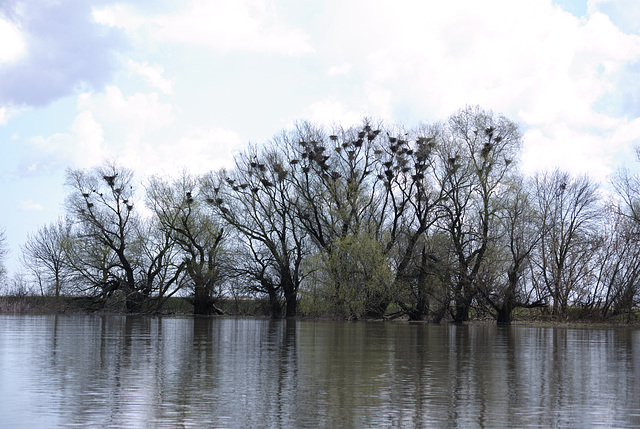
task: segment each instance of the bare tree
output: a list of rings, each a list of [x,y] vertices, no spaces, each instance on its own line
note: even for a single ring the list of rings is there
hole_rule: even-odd
[[[78,223],[78,238],[90,246],[96,246],[113,252],[115,264],[107,266],[109,279],[105,285],[105,291],[121,290],[125,295],[127,310],[131,312],[141,311],[149,292],[145,285],[139,286],[136,281],[134,253],[129,249],[135,239],[136,218],[134,207],[133,172],[118,165],[114,162],[108,162],[90,171],[78,170],[68,170],[66,184],[71,191],[67,199],[67,207],[72,220]]]
[[[595,279],[593,287],[584,304],[591,309],[598,309],[603,318],[607,318],[613,308],[613,313],[630,312],[633,307],[637,305],[640,291],[640,240],[638,240],[640,225],[636,224],[631,218],[622,214],[622,208],[615,203],[607,208],[607,214],[599,231],[599,238],[600,242],[594,263],[595,269]]]
[[[571,300],[581,293],[581,288],[587,287],[593,266],[590,262],[595,254],[598,242],[595,235],[602,210],[597,185],[587,176],[573,177],[568,173],[557,170],[536,175],[534,179],[535,183],[535,205],[540,217],[539,228],[545,232],[541,237],[535,261],[536,271],[553,302],[553,314],[564,316]]]
[[[275,144],[258,151],[254,147],[236,157],[235,170],[228,172],[224,171],[206,176],[202,183],[202,190],[207,202],[217,216],[232,228],[236,234],[236,246],[246,255],[241,260],[248,261],[252,260],[256,263],[240,268],[255,282],[268,291],[272,304],[272,317],[278,317],[277,306],[273,300],[277,298],[277,291],[281,291],[284,296],[286,304],[285,317],[294,317],[297,312],[298,289],[302,280],[301,263],[307,249],[305,245],[306,234],[297,221],[295,214],[295,196],[291,180],[291,163],[283,147]]]
[[[452,317],[455,322],[467,322],[472,303],[478,292],[476,278],[483,265],[490,241],[496,238],[495,227],[506,191],[504,182],[515,168],[514,160],[521,146],[521,136],[516,124],[502,116],[497,117],[477,107],[466,107],[450,117],[438,145],[439,166],[437,170],[437,179],[444,195],[439,206],[441,214],[439,225],[450,237],[452,249],[456,256],[453,276],[454,280]]]
[[[346,307],[367,309],[364,317],[379,318],[384,316],[387,308],[396,296],[399,281],[389,281],[384,288],[364,286],[369,282],[345,282],[341,272],[349,271],[349,264],[354,263],[352,270],[357,272],[364,256],[370,257],[369,265],[377,263],[375,253],[359,254],[357,259],[333,254],[337,251],[350,253],[352,248],[344,244],[365,241],[375,248],[382,248],[386,258],[395,257],[399,235],[407,233],[401,224],[407,219],[411,219],[410,211],[417,207],[423,211],[425,199],[414,204],[412,198],[419,190],[419,177],[425,161],[413,162],[425,154],[415,155],[403,131],[401,137],[393,137],[382,126],[364,118],[362,126],[346,128],[333,127],[331,133],[308,123],[300,123],[288,139],[291,151],[295,156],[293,178],[296,190],[298,219],[313,241],[322,257],[317,260],[328,262],[324,267],[315,267],[328,271],[323,278],[332,281],[333,296],[367,299],[365,303],[349,303]],[[412,244],[423,231],[420,231],[408,240]],[[404,268],[409,262],[400,262]],[[333,308],[343,308],[342,303]],[[409,173],[416,170],[416,176]]]
[[[194,306],[194,314],[202,314],[223,313],[215,304],[222,294],[221,285],[224,278],[222,258],[224,254],[222,246],[224,236],[223,230],[218,221],[206,208],[206,203],[199,193],[199,181],[185,172],[177,180],[170,182],[158,177],[152,178],[147,189],[147,202],[157,218],[159,230],[165,232],[165,237],[170,238],[180,250],[181,260],[180,267],[190,281],[186,284],[191,290],[191,300]]]
[[[382,182],[375,177],[378,167],[378,160],[375,153],[380,149],[378,145],[382,138],[381,130],[365,119],[363,126],[347,128],[335,127],[331,134],[319,127],[307,122],[299,123],[294,131],[288,133],[284,132],[278,139],[282,146],[286,146],[292,171],[291,180],[295,190],[295,200],[298,219],[318,248],[326,252],[331,252],[331,241],[350,235],[365,232],[377,236],[381,230],[383,223],[378,207],[375,189],[382,187]]]
[[[539,228],[538,215],[531,205],[530,198],[522,178],[515,178],[510,185],[510,190],[504,206],[498,215],[499,219],[496,226],[498,232],[497,239],[492,242],[493,263],[498,265],[494,278],[481,282],[480,291],[483,297],[489,304],[495,313],[497,324],[511,324],[513,310],[519,307],[529,308],[542,306],[543,302],[533,289],[527,289],[524,273],[530,267],[529,260],[535,248],[545,232]]]
[[[631,172],[628,168],[620,168],[613,177],[612,183],[618,197],[621,201],[619,213],[629,218],[634,222],[640,225],[640,174]],[[639,162],[640,160],[640,147],[638,149]]]
[[[434,253],[429,251],[427,236],[430,227],[434,225],[438,218],[437,208],[443,196],[442,191],[436,186],[435,175],[435,148],[440,128],[436,126],[423,126],[419,129],[407,132],[401,129],[385,132],[386,136],[375,151],[378,171],[377,177],[384,185],[380,190],[381,232],[380,237],[385,237],[386,254],[394,261],[394,285],[395,301],[412,320],[420,320],[427,316],[429,308],[429,297],[436,269],[434,263],[439,261]]]
[[[625,168],[620,168],[613,177],[612,183],[616,193],[616,201],[612,203],[607,221],[608,230],[603,236],[604,242],[598,284],[605,286],[606,296],[603,303],[602,313],[605,318],[612,306],[617,311],[625,310],[630,311],[638,302],[638,296],[640,289],[638,282],[640,259],[640,175]],[[640,162],[640,145],[635,151]]]
[[[34,234],[29,234],[26,242],[21,251],[21,261],[26,270],[31,274],[38,284],[42,295],[48,294],[57,297],[61,295],[66,281],[70,276],[69,266],[65,247],[71,236],[70,223],[59,218],[56,222],[43,226]]]
[[[136,231],[138,238],[134,241],[138,244],[135,249],[137,256],[139,274],[140,278],[138,282],[141,288],[145,290],[147,295],[152,297],[148,311],[160,311],[165,302],[171,297],[183,290],[185,282],[183,257],[171,233],[161,226],[158,219],[151,218],[139,222]]]
[[[9,252],[9,247],[8,249],[6,234],[4,229],[0,229],[0,287],[6,281],[7,271],[5,265],[5,260]]]
[[[117,283],[112,274],[112,270],[117,270],[118,264],[118,259],[115,253],[108,247],[99,243],[82,233],[82,226],[74,222],[71,226],[71,234],[69,238],[63,245],[66,261],[70,268],[69,289],[72,294],[93,296],[97,298],[96,305],[103,303],[103,299],[112,295],[117,289]]]

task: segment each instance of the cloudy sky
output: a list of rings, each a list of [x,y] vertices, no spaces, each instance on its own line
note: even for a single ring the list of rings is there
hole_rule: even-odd
[[[411,126],[443,119],[466,105],[479,105],[520,123],[526,139],[520,166],[526,173],[557,166],[575,173],[585,172],[605,183],[609,174],[624,163],[634,166],[633,147],[640,143],[640,1],[634,0],[197,0],[112,1],[106,0],[51,0],[29,1],[0,0],[0,227],[5,229],[12,252],[9,268],[15,270],[19,248],[29,234],[63,214],[65,169],[91,167],[110,157],[135,170],[138,178],[153,173],[174,174],[184,168],[196,174],[228,165],[234,152],[250,142],[262,142],[300,118],[325,123],[353,124],[366,115]]]

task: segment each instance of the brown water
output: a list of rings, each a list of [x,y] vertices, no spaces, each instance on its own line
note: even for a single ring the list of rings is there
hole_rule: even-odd
[[[0,428],[100,427],[149,428],[161,427],[318,428],[422,427],[426,428],[567,427],[640,427],[640,330],[629,328],[550,328],[436,325],[399,323],[360,323],[313,321],[277,321],[236,318],[160,318],[109,316],[0,316]]]

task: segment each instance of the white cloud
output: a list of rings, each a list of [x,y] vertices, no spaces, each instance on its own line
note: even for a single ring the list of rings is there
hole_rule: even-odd
[[[104,132],[101,125],[95,119],[90,111],[83,111],[76,116],[71,127],[73,143],[70,157],[76,166],[87,167],[93,165],[106,156],[104,144]]]
[[[298,119],[306,120],[321,125],[340,125],[346,127],[360,123],[367,112],[352,109],[340,101],[332,97],[327,98],[314,102],[306,108],[300,116],[292,118],[288,121],[287,127],[291,127]]]
[[[10,114],[8,111],[9,110],[5,107],[0,107],[0,126],[3,125],[5,125],[8,121]]]
[[[240,136],[232,131],[217,127],[186,126],[182,124],[178,129],[173,129],[177,119],[170,104],[160,102],[156,94],[137,93],[131,96],[125,96],[118,87],[108,87],[103,94],[83,94],[78,101],[78,108],[81,112],[76,118],[75,134],[80,135],[81,129],[88,135],[98,136],[98,129],[93,127],[91,121],[80,120],[85,115],[93,115],[104,130],[104,149],[100,158],[94,158],[93,165],[107,157],[116,159],[125,166],[131,168],[140,176],[162,173],[167,174],[178,173],[185,168],[190,172],[196,174],[231,165],[234,152],[242,146]]]
[[[108,86],[103,93],[89,93],[81,94],[78,98],[78,111],[91,111],[95,118],[110,133],[104,137],[110,140],[110,143],[120,150],[124,150],[139,143],[144,136],[150,133],[172,125],[175,119],[172,106],[167,103],[160,102],[157,93],[136,93],[130,96],[125,96],[117,86]]]
[[[15,61],[24,55],[26,51],[26,45],[23,37],[18,27],[0,16],[0,39],[3,43],[0,43],[0,63]]]
[[[43,207],[41,204],[33,202],[32,200],[23,200],[18,203],[18,208],[20,211],[27,212],[39,212],[43,211]]]
[[[625,0],[590,0],[588,13],[580,19],[553,5],[552,0],[488,0],[484,2],[457,0],[436,3],[399,0],[392,3],[378,0],[328,1],[300,14],[270,0],[214,1],[199,0],[172,4],[172,12],[148,10],[124,3],[93,9],[93,21],[106,26],[123,29],[136,49],[134,59],[126,62],[129,71],[143,77],[158,93],[139,91],[128,95],[115,85],[79,96],[76,117],[68,130],[43,140],[61,146],[63,137],[90,157],[116,156],[137,169],[149,163],[171,166],[168,160],[177,159],[181,165],[221,165],[230,158],[223,141],[241,141],[240,133],[256,136],[255,130],[232,131],[228,124],[240,121],[226,117],[211,125],[202,118],[183,117],[180,113],[193,107],[176,103],[187,100],[201,112],[210,104],[217,110],[215,120],[231,111],[246,114],[237,101],[244,96],[256,112],[264,105],[275,120],[273,128],[299,117],[321,123],[357,123],[366,115],[393,121],[440,121],[466,104],[478,104],[521,122],[526,133],[524,164],[527,168],[544,167],[553,160],[565,164],[572,160],[575,169],[587,169],[604,178],[610,151],[635,144],[631,137],[618,137],[623,131],[633,135],[634,113],[624,109],[620,95],[638,87],[629,65],[640,60],[640,35],[623,31],[606,7],[615,4],[618,12]],[[249,95],[239,93],[255,75],[246,70],[254,66],[265,82],[280,70],[271,56],[233,58],[213,56],[206,49],[189,52],[192,59],[202,52],[202,63],[180,64],[176,56],[166,56],[166,45],[176,43],[227,52],[299,54],[315,51],[317,56],[288,60],[289,70],[299,66],[290,87],[264,89],[279,94],[265,102],[258,86]],[[196,79],[187,82],[182,70],[200,65],[214,73],[228,87],[210,85]],[[174,81],[194,92],[174,94]],[[175,95],[168,104],[158,94]],[[241,67],[241,82],[236,81],[235,67]],[[0,125],[9,115],[0,110]],[[189,78],[202,77],[188,70]],[[171,69],[171,80],[164,72]]]
[[[123,28],[139,37],[141,35],[158,42],[174,42],[195,45],[207,46],[215,50],[261,52],[291,55],[298,55],[312,51],[308,35],[299,29],[289,26],[279,18],[275,4],[267,0],[222,0],[216,1],[196,0],[188,3],[188,6],[178,12],[165,15],[142,16],[135,8],[121,5],[109,6],[102,9],[94,9],[93,16],[96,21],[102,24]]]
[[[133,8],[128,5],[120,4],[116,4],[100,9],[92,8],[92,16],[95,22],[101,24],[117,28],[134,30],[139,28],[144,25],[147,20],[146,17],[137,14]]]
[[[17,107],[10,105],[8,106],[0,106],[0,126],[8,124],[10,119],[15,116],[28,110],[28,108],[24,106]]]
[[[127,64],[129,69],[145,78],[153,87],[158,89],[163,93],[168,95],[173,94],[173,81],[165,78],[163,75],[165,69],[160,65],[150,65],[145,61],[141,63],[131,60],[129,60]]]
[[[119,31],[96,24],[90,17],[90,4],[84,0],[67,0],[63,1],[5,1],[0,8],[15,24],[0,18],[0,105],[44,107],[55,101],[75,93],[79,87],[90,87],[99,89],[112,79],[114,71],[120,66],[115,54],[120,49],[128,47]]]
[[[613,136],[615,141],[621,142],[621,144],[629,146],[635,146],[640,144],[640,117],[630,120],[621,120],[619,124],[615,128],[615,132]]]
[[[78,96],[77,113],[67,132],[56,133],[46,137],[38,136],[31,139],[30,143],[33,149],[23,163],[24,175],[41,174],[60,167],[88,168],[99,164],[106,159],[114,159],[123,166],[133,169],[139,178],[154,174],[177,174],[184,169],[191,173],[196,174],[231,166],[235,152],[244,147],[244,143],[236,132],[220,127],[187,126],[174,130],[175,117],[171,105],[159,101],[156,94],[137,93],[130,96],[125,96],[118,87],[110,86],[102,93],[85,93]]]
[[[482,2],[455,0],[440,3],[399,0],[392,3],[355,1],[346,5],[335,3],[336,8],[326,14],[336,18],[327,30],[328,45],[322,47],[323,51],[332,51],[352,64],[351,75],[361,77],[362,101],[367,110],[385,118],[389,116],[396,120],[441,120],[465,105],[476,104],[503,114],[523,124],[526,142],[523,158],[528,169],[543,168],[554,161],[574,171],[589,171],[600,179],[605,178],[612,168],[611,152],[634,143],[610,140],[616,131],[629,125],[627,119],[640,115],[640,98],[622,99],[618,95],[630,92],[637,95],[639,87],[628,68],[640,61],[640,35],[627,33],[601,11],[604,5],[591,6],[587,15],[580,19],[553,5],[550,0],[489,0]],[[635,103],[636,112],[609,106],[623,103]],[[605,102],[609,104],[606,111],[599,107]],[[347,104],[347,100],[338,97],[337,102]],[[625,113],[613,116],[608,111]]]
[[[95,165],[102,161],[107,154],[104,142],[102,127],[96,122],[91,112],[85,111],[79,113],[73,121],[68,132],[58,133],[45,137],[41,136],[32,137],[29,141],[32,149],[23,161],[23,174],[28,175],[51,173],[53,169],[71,166],[78,168],[87,168]]]
[[[635,155],[634,148],[640,144],[640,117],[633,120],[622,118],[603,121],[607,126],[596,127],[596,133],[589,129],[578,129],[560,123],[542,128],[532,128],[524,136],[525,142],[522,155],[522,168],[524,172],[529,174],[542,169],[560,168],[575,174],[587,174],[601,183],[608,183],[610,175],[620,166],[635,164]]]
[[[352,66],[350,63],[346,62],[339,65],[335,65],[329,68],[328,73],[329,76],[348,76],[350,73]]]
[[[527,174],[531,174],[537,171],[558,168],[576,175],[587,174],[594,179],[602,183],[606,183],[613,170],[610,166],[612,161],[611,156],[614,151],[609,151],[601,143],[601,139],[587,133],[576,131],[564,126],[558,126],[551,135],[545,135],[539,130],[532,130],[525,134],[525,143],[522,155],[522,170]]]
[[[617,26],[627,33],[631,34],[640,32],[640,22],[638,18],[640,15],[640,3],[636,0],[588,0],[588,10],[590,13],[601,12],[606,13]]]
[[[86,168],[97,165],[107,158],[115,158],[120,159],[129,166],[144,164],[148,157],[141,149],[149,135],[161,129],[171,126],[174,120],[171,105],[159,103],[157,94],[153,93],[147,94],[137,93],[131,96],[125,96],[118,87],[110,86],[102,93],[83,93],[78,96],[76,115],[66,132],[60,132],[47,136],[37,136],[30,139],[29,143],[33,148],[23,161],[23,171],[27,174],[49,172],[55,168],[63,168],[69,165],[78,168]]]
[[[231,168],[234,155],[245,146],[239,135],[233,131],[218,127],[212,128],[191,127],[176,144],[166,143],[155,147],[153,156],[155,161],[157,171],[162,171],[169,174],[179,174],[183,169],[193,174],[200,174],[221,168]]]

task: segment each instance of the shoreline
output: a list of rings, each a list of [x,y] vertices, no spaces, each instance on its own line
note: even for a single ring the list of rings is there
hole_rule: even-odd
[[[161,310],[137,313],[128,313],[120,303],[107,302],[101,307],[91,306],[96,303],[89,297],[13,296],[0,296],[0,315],[108,315],[158,317],[205,317],[220,318],[229,317],[270,318],[264,301],[259,299],[235,299],[231,298],[218,301],[217,305],[224,310],[224,314],[198,315],[194,314],[191,306],[185,298],[175,297],[167,301]],[[511,327],[564,327],[568,328],[591,327],[640,327],[640,308],[631,314],[617,314],[602,320],[600,313],[591,311],[588,315],[575,309],[564,317],[556,316],[546,313],[542,310],[535,311],[520,309],[514,316],[510,324],[498,325],[495,319],[485,316],[474,318],[460,325],[487,325]],[[370,322],[424,324],[455,324],[447,318],[439,322],[428,320],[409,320],[407,316],[395,318],[369,319],[359,319],[350,321]],[[314,316],[301,314],[291,319],[296,320],[343,321],[347,320],[327,315]],[[285,320],[284,317],[273,320]]]

